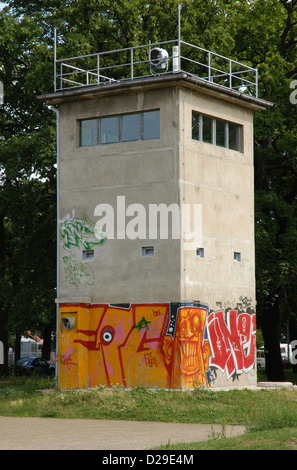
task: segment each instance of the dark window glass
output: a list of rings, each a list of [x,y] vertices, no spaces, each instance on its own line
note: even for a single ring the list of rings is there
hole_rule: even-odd
[[[192,139],[196,140],[200,140],[200,135],[199,131],[200,123],[200,115],[197,113],[193,112],[192,115]]]
[[[218,145],[219,146],[242,152],[242,142],[243,126],[226,121],[206,116],[194,111],[192,113],[192,139]]]
[[[101,128],[101,135],[100,142],[103,144],[110,143],[114,143],[119,141],[119,121],[118,117],[106,117],[108,118],[103,118],[100,120]]]
[[[147,140],[148,139],[155,139],[160,138],[160,112],[161,111],[157,110],[156,111],[152,111],[146,112],[143,113],[143,139]]]
[[[97,145],[98,143],[98,120],[96,119],[91,119],[89,120],[85,120],[80,122],[80,146],[88,146]]]
[[[225,121],[220,120],[216,120],[216,144],[217,146],[226,147],[225,133],[225,129],[226,125]]]
[[[202,138],[203,142],[210,143],[212,143],[212,122],[213,122],[212,118],[206,117],[208,116],[203,116],[203,136]]]
[[[135,114],[131,114],[123,115],[122,118],[122,136],[121,140],[125,142],[126,141],[139,140],[140,138],[140,122],[139,113]]]
[[[229,148],[233,150],[240,151],[241,143],[241,126],[231,123],[229,123]]]

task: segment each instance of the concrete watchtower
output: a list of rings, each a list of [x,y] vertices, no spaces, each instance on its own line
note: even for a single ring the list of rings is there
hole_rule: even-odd
[[[255,69],[187,43],[178,40],[81,57],[55,60],[55,91],[41,98],[59,109],[58,199],[59,203],[58,290],[58,383],[63,388],[116,384],[187,388],[204,385],[227,386],[235,374],[237,385],[254,385],[256,381],[255,348],[255,302],[253,144],[253,113],[271,105],[257,97],[257,74]]]

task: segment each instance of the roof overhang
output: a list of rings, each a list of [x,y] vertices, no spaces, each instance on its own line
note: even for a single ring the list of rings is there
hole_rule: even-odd
[[[53,105],[58,105],[65,102],[89,99],[93,99],[103,95],[112,94],[117,94],[125,92],[133,92],[144,89],[155,89],[175,86],[189,88],[205,94],[218,97],[223,100],[251,109],[253,111],[260,111],[274,106],[274,103],[234,90],[187,73],[174,73],[166,75],[162,75],[146,77],[142,79],[129,80],[95,85],[75,87],[68,89],[38,96],[39,99]]]

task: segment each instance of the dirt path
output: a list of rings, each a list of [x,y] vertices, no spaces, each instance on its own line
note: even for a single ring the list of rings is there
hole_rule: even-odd
[[[179,442],[203,441],[215,434],[222,433],[222,427],[218,425],[150,422],[71,419],[35,418],[0,417],[0,450],[138,450],[151,448],[163,444]],[[244,433],[245,429],[243,426],[225,426],[224,431],[226,438]]]

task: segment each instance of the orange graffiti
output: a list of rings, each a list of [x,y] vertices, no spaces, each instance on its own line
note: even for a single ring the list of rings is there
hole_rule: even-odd
[[[186,306],[168,303],[156,304],[132,304],[125,307],[105,304],[60,304],[60,323],[58,360],[60,364],[58,375],[59,387],[65,388],[107,385],[121,385],[129,387],[141,385],[146,387],[191,388],[202,386],[208,386],[213,379],[213,369],[226,370],[229,378],[232,373],[248,372],[254,365],[255,342],[252,334],[256,316],[247,314],[239,314],[234,310],[228,313],[228,326],[224,323],[223,312],[209,313],[207,307],[194,305]],[[66,317],[72,321],[65,322]]]

